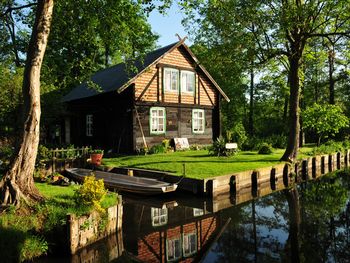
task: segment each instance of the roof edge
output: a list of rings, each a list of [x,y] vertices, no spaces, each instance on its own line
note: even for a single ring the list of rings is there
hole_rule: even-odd
[[[142,70],[131,79],[122,86],[119,88],[118,88],[117,92],[120,94],[122,92],[133,82],[144,72],[149,68],[155,64],[162,58],[166,55],[171,52],[182,44],[183,44],[186,39],[185,37],[178,42],[171,48],[166,52],[153,61],[152,63]]]

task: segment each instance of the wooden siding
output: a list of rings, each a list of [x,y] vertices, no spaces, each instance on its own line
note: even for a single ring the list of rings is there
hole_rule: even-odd
[[[172,139],[176,137],[187,137],[190,144],[211,144],[213,139],[213,109],[204,109],[205,113],[205,128],[204,133],[200,134],[194,134],[192,131],[192,108],[189,107],[187,108],[172,106],[174,107],[165,107],[166,111],[166,130],[165,134],[155,135],[150,133],[149,115],[151,106],[137,106],[137,110],[139,115],[140,121],[147,146],[150,147],[154,145],[159,144],[165,139]],[[136,117],[133,124],[134,129],[134,135],[136,148],[143,148],[144,146],[140,125]]]
[[[152,66],[138,77],[135,81],[135,101],[152,102],[175,103],[184,104],[196,104],[206,106],[215,106],[217,101],[218,91],[211,83],[207,77],[201,72],[197,72],[196,71],[196,65],[185,49],[180,46],[179,48],[175,49],[159,61],[157,65]],[[163,86],[163,67],[174,67],[183,70],[188,70],[196,72],[196,81],[195,93],[191,94],[183,92],[174,92],[164,91]]]

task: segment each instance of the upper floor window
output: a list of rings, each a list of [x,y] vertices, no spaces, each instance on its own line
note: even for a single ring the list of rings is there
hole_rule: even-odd
[[[167,239],[167,260],[170,261],[174,261],[180,258],[181,256],[181,237],[179,236],[180,237],[176,237],[169,239]]]
[[[190,71],[181,71],[181,90],[182,92],[186,92],[193,93],[195,89],[195,73]]]
[[[165,108],[159,107],[152,107],[150,110],[150,133],[153,134],[161,134],[165,133],[165,127],[166,119]]]
[[[183,234],[183,253],[184,257],[190,256],[191,255],[197,252],[197,236],[195,232],[193,233]]]
[[[90,115],[86,115],[86,136],[90,136],[89,137],[93,136],[93,115],[89,114]]]
[[[179,83],[179,70],[171,68],[164,68],[164,90],[167,91],[176,92],[178,91]]]
[[[192,129],[193,133],[204,133],[205,123],[204,110],[200,109],[193,109],[192,112]]]

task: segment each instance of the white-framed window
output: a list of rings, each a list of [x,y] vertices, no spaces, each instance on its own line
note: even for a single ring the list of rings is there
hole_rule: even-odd
[[[167,256],[167,261],[174,261],[180,258],[181,258],[181,240],[180,235],[179,237],[171,238],[172,239],[167,239],[167,244],[166,248]]]
[[[167,92],[178,92],[179,86],[179,70],[172,68],[164,68],[164,81],[163,79],[164,90]]]
[[[161,107],[152,107],[150,110],[150,133],[153,134],[164,134],[166,130],[165,131],[166,125],[166,115],[165,108]]]
[[[193,133],[204,133],[205,123],[205,117],[204,110],[200,109],[193,109],[192,112],[192,129]]]
[[[93,116],[92,114],[88,114],[87,116],[86,114],[86,136],[91,137],[93,136]]]
[[[194,93],[195,87],[195,73],[191,71],[181,71],[181,92]]]
[[[197,252],[197,235],[194,231],[193,233],[183,234],[183,253],[184,257],[190,256],[191,255]]]
[[[152,206],[151,210],[152,226],[156,227],[159,226],[166,225],[168,221],[168,209],[166,208],[153,208]]]
[[[202,216],[204,214],[204,210],[199,208],[193,208],[193,214],[195,217],[200,216]]]

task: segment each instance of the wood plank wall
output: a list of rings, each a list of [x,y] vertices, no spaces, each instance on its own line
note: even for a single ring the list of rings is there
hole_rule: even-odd
[[[196,66],[186,51],[180,46],[179,48],[175,49],[160,60],[158,64],[152,66],[135,80],[135,100],[139,102],[141,101],[148,102],[155,102],[189,104],[193,104],[207,106],[215,106],[217,100],[218,92],[205,75],[201,72],[197,72],[196,77],[196,89],[193,95],[187,93],[167,92],[163,90],[163,68],[165,67],[172,66],[181,70],[185,70],[196,71]]]

